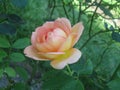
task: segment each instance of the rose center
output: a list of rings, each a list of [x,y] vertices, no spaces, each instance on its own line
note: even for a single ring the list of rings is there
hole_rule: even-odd
[[[54,39],[57,37],[58,37],[66,39],[67,37],[66,33],[62,30],[58,28],[55,29],[51,32],[49,32],[45,35],[43,35],[43,42],[46,42],[44,41],[51,39],[49,38]]]

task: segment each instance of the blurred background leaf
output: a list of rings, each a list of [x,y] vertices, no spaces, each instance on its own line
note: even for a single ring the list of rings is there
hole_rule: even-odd
[[[11,0],[12,4],[17,7],[22,8],[26,6],[28,2],[28,0]]]

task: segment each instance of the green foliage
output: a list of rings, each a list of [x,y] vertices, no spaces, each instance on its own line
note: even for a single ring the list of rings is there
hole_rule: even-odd
[[[119,32],[112,32],[112,39],[118,42],[120,42],[120,36]]]
[[[24,81],[28,80],[29,76],[28,78],[28,73],[24,68],[20,67],[16,67],[15,69],[18,75],[24,79],[22,80],[26,80]]]
[[[12,35],[16,33],[16,28],[12,25],[8,23],[0,23],[0,33],[10,35]]]
[[[8,14],[7,19],[8,17],[8,22],[16,24],[23,24],[24,22],[21,17],[15,14]]]
[[[7,54],[4,50],[0,49],[0,61],[1,63],[2,59],[6,57],[7,55]]]
[[[12,47],[18,49],[22,49],[26,47],[30,44],[30,40],[27,38],[20,38],[22,39],[18,39],[18,40],[14,42]]]
[[[64,0],[62,1],[66,4],[68,4],[73,1],[71,0]]]
[[[4,37],[0,37],[0,47],[3,48],[9,48],[10,46],[10,44],[8,40],[6,40],[8,39]]]
[[[0,78],[3,76],[4,70],[2,69],[0,69]]]
[[[84,90],[84,87],[82,83],[80,82],[82,81],[76,80],[70,76],[69,76],[64,73],[60,71],[50,71],[46,73],[45,73],[43,77],[43,79],[42,90],[71,90],[69,89],[74,90]]]
[[[107,15],[111,17],[113,17],[113,16],[108,8],[105,7],[101,5],[102,6],[99,6],[102,11],[103,11],[105,15]]]
[[[101,3],[95,0],[0,0],[0,78],[7,77],[8,83],[5,87],[0,84],[0,90],[30,90],[31,88],[37,90],[52,90],[119,90],[120,78],[120,37],[119,22],[115,22],[118,20],[120,13],[120,4],[119,0],[102,0]],[[82,22],[84,25],[84,31],[79,42],[74,46],[82,51],[82,56],[79,61],[74,64],[70,65],[69,71],[67,68],[60,70],[55,70],[50,66],[50,62],[46,62],[44,63],[40,61],[34,61],[29,58],[25,57],[23,53],[25,47],[30,46],[30,40],[31,34],[35,29],[36,27],[40,26],[46,22],[46,21],[50,21],[54,20],[59,17],[67,17],[71,21],[72,25],[76,24],[78,22]],[[20,78],[20,80],[15,80],[15,78]],[[99,10],[95,10],[97,6]]]
[[[25,60],[25,58],[23,54],[21,53],[13,53],[11,54],[10,55],[10,59],[15,62],[21,62]]]
[[[12,4],[17,7],[22,8],[26,6],[28,1],[29,0],[11,0]]]
[[[107,84],[109,88],[109,90],[119,90],[120,88],[120,79],[116,79],[111,81]]]
[[[15,90],[30,90],[30,87],[29,89],[25,83],[16,83],[12,89]]]
[[[15,70],[11,67],[6,67],[4,70],[5,74],[6,72],[8,76],[11,77],[15,77],[16,75],[16,74]]]
[[[76,63],[71,65],[72,70],[80,74],[81,75],[88,75],[92,74],[93,69],[93,65],[91,61],[92,60],[87,60],[87,61],[83,59],[80,59],[82,60],[78,60],[80,61]]]

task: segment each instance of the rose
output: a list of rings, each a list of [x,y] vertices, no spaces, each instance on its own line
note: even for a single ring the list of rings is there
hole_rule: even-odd
[[[82,24],[83,23],[78,23],[71,27],[70,21],[68,19],[64,18],[59,18],[53,22],[47,22],[41,26],[37,28],[36,28],[35,32],[32,33],[31,40],[32,45],[29,46],[25,48],[24,52],[26,55],[26,56],[36,60],[41,60],[45,61],[50,60],[51,62],[51,66],[56,69],[63,69],[66,65],[74,63],[78,61],[81,56],[81,52],[77,49],[72,47],[76,44],[82,33],[84,28]]]

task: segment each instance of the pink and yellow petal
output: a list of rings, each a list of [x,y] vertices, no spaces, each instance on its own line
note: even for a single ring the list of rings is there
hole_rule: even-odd
[[[75,48],[73,48],[69,50],[65,52],[66,53],[58,56],[58,57],[51,61],[51,66],[56,69],[63,69],[66,65],[74,63],[78,61],[81,56],[81,52],[77,49]]]
[[[72,34],[76,35],[75,36],[73,41],[74,41],[72,46],[74,46],[79,39],[82,34],[84,27],[82,23],[79,23],[75,24],[72,28]]]
[[[58,56],[66,53],[62,52],[52,52],[44,53],[40,52],[39,54],[50,60],[52,60]]]
[[[58,28],[62,29],[68,36],[71,30],[71,25],[69,20],[65,18],[57,18],[59,19],[55,20],[55,27]]]
[[[47,29],[51,30],[55,28],[54,23],[55,22],[45,22],[47,23],[43,24],[43,28],[44,27]]]
[[[26,56],[35,60],[40,60],[44,61],[49,60],[45,58],[41,55],[37,53],[39,52],[32,46],[29,46],[24,49],[24,53]]]
[[[59,51],[65,51],[71,48],[73,40],[72,42],[72,38],[73,39],[72,35],[69,35],[65,42],[64,42],[58,50]]]
[[[35,45],[37,42],[37,33],[35,32],[33,32],[31,38],[31,42],[34,47],[35,47]]]

